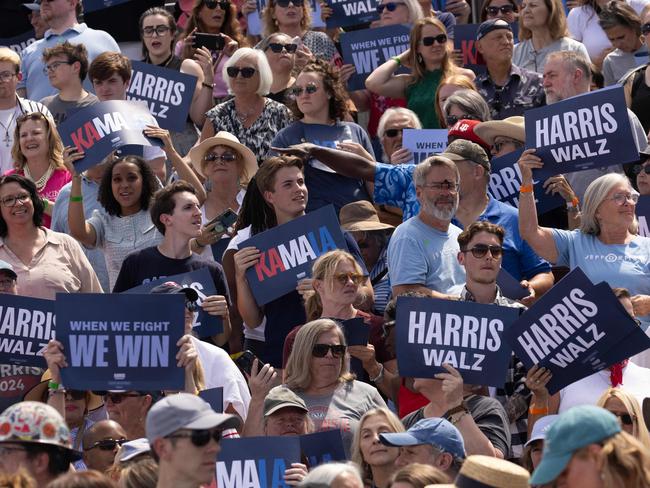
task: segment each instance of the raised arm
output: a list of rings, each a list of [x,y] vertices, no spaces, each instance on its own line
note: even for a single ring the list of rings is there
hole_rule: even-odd
[[[373,71],[367,78],[365,83],[367,89],[379,95],[392,98],[406,98],[406,88],[408,84],[412,79],[411,75],[405,74],[396,75],[395,72],[406,60],[409,51],[408,50],[398,56],[399,64],[395,58],[391,58]]]
[[[85,220],[82,192],[82,182],[81,175],[77,173],[73,163],[77,160],[82,159],[84,155],[72,147],[66,147],[64,153],[64,162],[67,168],[73,176],[71,186],[69,207],[68,208],[68,224],[70,231],[70,235],[86,247],[91,248],[96,246],[97,236],[94,227]]]

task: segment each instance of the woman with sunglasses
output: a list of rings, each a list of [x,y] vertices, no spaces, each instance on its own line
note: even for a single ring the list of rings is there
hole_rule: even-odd
[[[270,67],[273,73],[273,80],[267,97],[280,103],[287,105],[290,103],[291,88],[295,82],[294,71],[298,45],[286,34],[279,32],[268,36],[256,47],[264,52]]]
[[[439,119],[441,127],[446,128],[455,125],[454,119],[450,120],[451,124],[446,123],[448,115],[443,108],[447,100],[453,95],[460,92],[473,91],[478,94],[473,81],[465,75],[456,74],[442,80],[436,93],[436,113]],[[453,105],[463,105],[463,102],[458,102]],[[470,117],[460,117],[455,121],[465,118],[472,118]],[[456,115],[464,115],[462,106],[461,113]],[[477,103],[483,109],[483,104]]]
[[[481,23],[487,20],[496,19],[501,19],[511,24],[518,20],[519,7],[516,0],[484,0],[480,9],[481,14],[480,21]]]
[[[55,125],[52,120],[39,112],[34,112],[17,117],[12,154],[14,161],[15,169],[8,171],[6,175],[17,174],[26,177],[35,183],[39,195],[42,199],[44,209],[43,226],[49,229],[51,222],[51,216],[55,201],[62,187],[70,181],[72,177],[63,162],[63,145]]]
[[[236,5],[227,0],[195,0],[188,22],[176,45],[174,54],[184,60],[194,59],[200,64],[203,77],[201,84],[201,92],[206,92],[212,96],[208,108],[212,105],[212,99],[219,104],[229,98],[229,87],[223,70],[226,63],[236,49],[247,45],[238,21]],[[195,47],[196,40],[195,33],[199,33],[219,35],[223,38],[223,46],[221,50],[212,51],[204,47]],[[196,126],[202,127],[202,122]]]
[[[635,179],[636,186],[641,196],[642,195],[650,195],[650,153],[647,149],[639,152],[643,161],[633,167],[633,172],[636,176]]]
[[[633,436],[650,452],[650,434],[647,426],[645,422],[641,406],[636,398],[628,392],[624,388],[611,388],[604,392],[598,401],[596,405],[609,411],[615,415],[619,420],[624,431]]]
[[[239,48],[224,66],[223,74],[227,81],[229,91],[233,94],[233,98],[212,108],[206,115],[208,119],[204,125],[201,137],[202,141],[221,131],[232,134],[255,154],[259,165],[264,160],[271,146],[271,141],[276,134],[290,123],[291,115],[288,108],[284,105],[266,97],[270,90],[273,78],[269,64],[263,52],[257,49]]]
[[[366,87],[371,91],[379,95],[394,98],[405,98],[407,102],[407,107],[415,112],[421,120],[424,128],[439,128],[440,124],[435,111],[435,102],[436,92],[442,79],[456,73],[464,74],[473,80],[475,76],[470,70],[456,67],[450,55],[450,51],[445,27],[439,19],[427,17],[416,22],[411,31],[409,49],[400,55],[392,58],[374,70],[366,80]],[[394,74],[403,65],[411,68],[411,74]]]
[[[352,439],[357,429],[359,421],[366,412],[374,408],[386,408],[386,404],[375,388],[367,384],[354,380],[354,376],[349,372],[346,341],[343,331],[335,321],[328,319],[319,319],[306,324],[298,331],[293,348],[288,360],[285,372],[285,385],[304,400],[316,431],[335,429],[341,430],[346,457],[349,457]]]

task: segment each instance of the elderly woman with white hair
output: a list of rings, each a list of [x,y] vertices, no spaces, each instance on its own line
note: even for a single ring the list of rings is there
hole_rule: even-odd
[[[607,174],[596,179],[587,187],[583,204],[580,228],[573,231],[539,227],[533,189],[533,169],[543,168],[543,163],[532,148],[524,151],[518,162],[522,178],[519,202],[519,227],[521,235],[539,256],[556,265],[581,268],[592,282],[606,281],[610,286],[626,288],[631,292],[635,316],[648,321],[650,312],[650,239],[637,234],[638,223],[634,212],[639,196],[625,176],[618,174]]]
[[[491,120],[490,109],[486,101],[477,91],[469,89],[463,89],[455,92],[444,101],[443,108],[443,113],[447,127],[451,127],[462,119],[477,120],[482,122]]]
[[[412,110],[401,107],[391,107],[386,110],[380,118],[377,127],[377,135],[381,143],[382,149],[382,158],[383,162],[393,164],[401,164],[411,162],[413,158],[411,151],[406,148],[402,147],[403,135],[403,129],[422,129],[422,125],[417,115]]]
[[[301,488],[319,488],[323,487],[338,488],[363,488],[364,484],[358,467],[354,464],[350,462],[346,463],[340,462],[330,462],[332,463],[323,464],[313,469],[302,481],[298,486]]]
[[[218,132],[225,131],[236,136],[239,141],[257,156],[258,164],[263,161],[269,150],[273,137],[291,122],[290,110],[284,105],[266,97],[272,85],[273,77],[268,61],[262,51],[249,48],[239,48],[224,65],[223,74],[233,98],[216,106],[206,113],[207,119],[202,131],[201,141],[213,136]]]

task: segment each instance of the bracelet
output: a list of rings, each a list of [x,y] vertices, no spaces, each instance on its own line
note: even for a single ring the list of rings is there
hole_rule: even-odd
[[[70,202],[81,202],[83,201],[83,197],[81,196],[70,196]]]
[[[63,389],[63,386],[60,384],[52,380],[49,380],[48,383],[48,389],[54,391]]]
[[[376,377],[373,378],[369,378],[370,381],[374,383],[379,383],[383,380],[384,374],[384,365],[381,363],[379,363],[379,372]]]
[[[529,409],[529,414],[534,415],[548,415],[549,411],[549,407],[537,408],[531,406]]]
[[[401,59],[397,56],[395,56],[390,59],[396,62],[398,67],[402,65]]]
[[[521,185],[520,188],[520,193],[532,193],[534,189],[532,184],[528,185]]]
[[[214,83],[210,84],[205,82],[202,82],[202,85],[205,87],[212,89],[214,89]]]
[[[450,417],[450,423],[452,423],[452,425],[456,425],[461,421],[464,416],[469,415],[469,413],[468,411],[464,411],[460,413]]]
[[[577,196],[574,196],[574,197],[571,201],[566,203],[567,207],[570,208],[577,208],[579,204],[579,200]]]

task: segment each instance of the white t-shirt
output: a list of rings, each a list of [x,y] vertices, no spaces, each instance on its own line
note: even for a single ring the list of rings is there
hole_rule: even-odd
[[[572,38],[583,43],[587,50],[591,59],[598,58],[604,49],[610,48],[611,44],[605,33],[598,23],[599,18],[591,6],[584,5],[571,9],[567,17],[567,22],[569,31]]]

